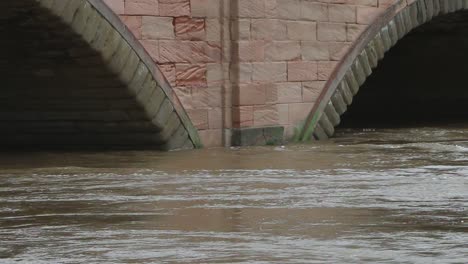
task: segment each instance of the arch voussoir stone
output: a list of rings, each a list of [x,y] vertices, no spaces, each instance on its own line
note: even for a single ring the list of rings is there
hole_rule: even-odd
[[[347,106],[352,104],[353,98],[359,91],[360,87],[372,73],[372,69],[377,67],[378,63],[391,48],[402,38],[415,28],[425,23],[438,16],[458,11],[464,9],[468,9],[468,0],[417,0],[403,8],[400,8],[400,3],[396,3],[392,6],[362,34],[367,37],[360,39],[360,43],[356,43],[340,65],[334,73],[335,78],[328,81],[320,96],[320,100],[314,107],[309,115],[303,128],[300,138],[303,142],[312,139],[323,140],[333,136],[335,126],[339,124],[340,116],[347,111]]]

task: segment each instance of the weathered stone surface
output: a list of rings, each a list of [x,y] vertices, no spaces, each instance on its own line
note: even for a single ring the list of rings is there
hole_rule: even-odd
[[[283,143],[284,127],[280,126],[275,127],[255,128],[233,129],[232,140],[232,146],[242,146],[265,145],[278,145]]]
[[[159,15],[159,1],[151,0],[126,0],[125,3],[124,9],[125,14],[130,15],[144,15],[155,16]]]
[[[250,32],[251,29],[251,34],[252,40],[287,40],[288,36],[287,21],[280,20],[276,19],[253,19],[251,23],[245,23],[246,26],[238,30],[241,32]],[[249,39],[250,35],[248,36],[241,37],[241,39]]]
[[[335,131],[332,123],[328,118],[326,114],[322,114],[322,115],[319,122],[320,125],[323,129],[328,137],[332,137],[333,136]]]
[[[378,57],[377,51],[375,46],[375,42],[373,39],[367,46],[365,50],[366,50],[368,57],[370,67],[373,69],[377,67],[379,58]]]
[[[345,76],[346,81],[346,85],[354,96],[356,94],[359,90],[360,85],[359,85],[354,73],[353,74],[353,70],[349,69],[351,70],[348,70]]]
[[[315,41],[317,38],[317,26],[316,22],[302,21],[289,21],[286,23],[287,27],[287,35],[288,39],[292,40],[309,41]]]
[[[351,68],[354,76],[356,79],[358,86],[360,86],[365,82],[366,78],[366,74],[361,63],[359,59],[359,57],[357,57],[354,62]]]
[[[174,109],[169,99],[166,98],[161,104],[161,106],[158,112],[154,118],[153,117],[152,123],[156,125],[157,127],[161,127],[162,128],[166,126],[167,121],[174,110]]]
[[[95,9],[91,9],[89,17],[84,29],[84,31],[82,34],[83,38],[86,42],[91,43],[95,38],[98,32],[99,24],[101,23],[102,19],[101,17]]]
[[[372,69],[369,62],[369,58],[366,49],[364,49],[358,57],[359,61],[362,66],[363,69],[366,76],[366,77],[372,74]]]
[[[329,120],[333,126],[337,126],[341,121],[340,116],[337,112],[332,102],[330,100],[325,108],[324,112]]]
[[[129,58],[130,54],[131,47],[130,46],[125,40],[122,40],[119,45],[119,47],[109,62],[109,67],[112,71],[116,73],[120,73],[125,66]]]
[[[146,65],[142,62],[140,61],[133,77],[128,86],[130,91],[134,94],[136,95],[139,93],[142,86],[148,74],[150,74],[148,69]]]
[[[173,19],[169,17],[164,17],[142,16],[142,39],[174,39],[175,37]]]
[[[413,2],[409,7],[410,18],[412,22],[413,28],[415,28],[420,25],[418,17],[418,12],[419,12],[417,3],[415,2]],[[437,12],[438,13],[438,9],[437,11],[434,9],[434,16]],[[437,2],[439,1],[437,0],[436,0]]]
[[[424,1],[426,8],[427,11],[426,12],[427,17],[429,20],[433,18],[436,14],[435,15],[434,4],[434,0],[424,0]]]
[[[180,125],[169,141],[164,144],[162,148],[166,150],[176,150],[186,148],[190,149],[190,145],[187,144],[187,140],[189,136],[186,129],[183,125]]]
[[[350,88],[349,90],[348,81],[347,83],[346,79],[343,79],[338,87],[343,98],[343,99],[347,105],[351,105],[353,102],[353,93]]]
[[[80,6],[84,4],[84,2],[80,0],[68,0],[67,3],[67,4],[61,16],[64,21],[69,24],[71,23],[76,13]]]
[[[418,24],[425,24],[423,23],[427,22],[427,12],[424,1],[417,1],[416,4],[418,8]]]
[[[317,124],[314,130],[313,135],[317,140],[326,140],[328,139],[328,135],[327,135],[322,127],[319,122],[319,124]]]
[[[391,41],[391,46],[394,46],[397,42],[399,39],[397,28],[397,27],[394,20],[391,20],[388,25],[389,30],[389,34]]]
[[[178,17],[174,19],[175,30],[175,34],[177,39],[190,40],[202,40],[206,38],[205,25],[205,20],[203,19],[183,17]]]
[[[170,0],[160,0],[159,3],[159,15],[165,17],[165,16],[170,17],[174,17],[189,16],[190,14],[190,0],[176,0],[178,1]]]
[[[316,62],[309,62],[299,61],[297,62],[288,62],[288,81],[310,81],[317,80],[318,78],[318,67]]]
[[[333,94],[331,101],[336,110],[339,115],[341,115],[346,112],[347,108],[347,104],[344,100],[341,92],[338,88]]]
[[[347,37],[346,30],[346,24],[344,23],[318,23],[317,28],[317,39],[320,41],[346,41]]]
[[[71,26],[75,33],[82,35],[87,23],[88,23],[88,19],[92,13],[93,9],[89,3],[87,2],[81,2],[71,22]]]
[[[392,47],[392,40],[390,36],[389,28],[388,26],[384,26],[381,30],[379,35],[374,38],[374,39],[376,46],[376,47],[384,51],[385,52],[380,51],[379,54],[382,54],[387,51]],[[382,47],[379,48],[378,44],[381,44]]]
[[[402,14],[401,12],[397,14],[394,19],[398,36],[398,39],[400,39],[404,37],[406,33],[406,31],[403,19],[402,18]]]

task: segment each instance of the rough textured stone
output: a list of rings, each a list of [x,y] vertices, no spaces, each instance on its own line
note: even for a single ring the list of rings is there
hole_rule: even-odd
[[[354,96],[355,95],[356,95],[359,90],[360,85],[359,85],[354,73],[352,69],[348,70],[345,77],[347,85]]]
[[[314,137],[318,140],[327,140],[328,138],[328,137],[324,130],[320,124],[317,124],[315,128],[313,133]]]
[[[333,94],[331,101],[336,110],[339,115],[341,115],[346,112],[347,108],[347,106],[339,89],[337,89]]]
[[[324,112],[327,117],[333,126],[337,126],[341,121],[340,116],[337,112],[332,102],[330,100],[325,108]]]
[[[319,122],[320,125],[323,129],[328,137],[332,137],[334,134],[334,127],[330,120],[328,118],[326,114],[322,114],[322,115]]]
[[[346,80],[342,80],[340,83],[339,88],[338,88],[344,100],[347,105],[351,105],[353,100],[353,93],[350,89]]]
[[[283,143],[284,127],[278,126],[276,127],[255,128],[237,129],[233,129],[232,142],[233,146],[241,146],[264,145],[279,145]]]

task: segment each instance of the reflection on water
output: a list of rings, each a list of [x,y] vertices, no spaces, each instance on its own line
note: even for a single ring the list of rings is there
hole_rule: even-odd
[[[363,263],[466,263],[468,258],[466,247],[468,243],[468,129],[421,129],[380,130],[367,132],[349,130],[340,132],[337,138],[329,142],[298,146],[237,148],[165,153],[150,152],[6,153],[1,154],[0,189],[0,263],[254,263]]]

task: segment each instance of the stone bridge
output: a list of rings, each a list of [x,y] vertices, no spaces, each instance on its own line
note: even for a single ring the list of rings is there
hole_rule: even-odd
[[[466,120],[467,112],[463,107],[468,99],[468,90],[462,88],[466,72],[468,17],[462,10],[468,9],[468,0],[5,0],[0,2],[0,25],[4,38],[0,57],[3,76],[3,91],[1,95],[1,145],[6,146],[76,146],[147,147],[166,150],[210,146],[277,144],[283,141],[306,141],[332,137],[338,125],[374,124],[382,120],[414,120],[408,117],[417,116],[420,120],[452,117]]]

